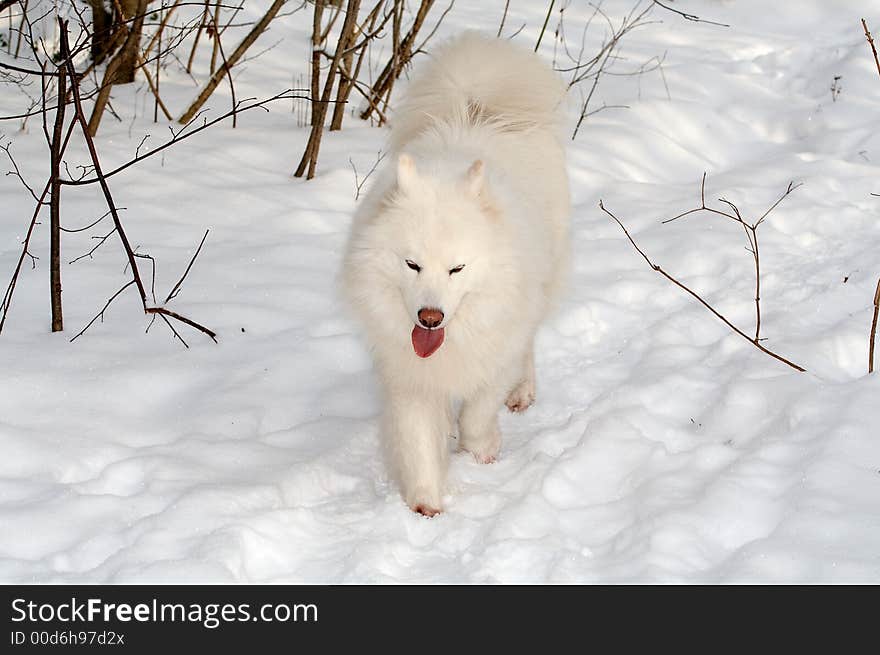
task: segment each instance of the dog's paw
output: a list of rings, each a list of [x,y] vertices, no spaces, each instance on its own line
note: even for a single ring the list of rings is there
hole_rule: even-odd
[[[427,517],[432,517],[442,512],[442,505],[441,494],[439,488],[430,488],[424,485],[420,485],[417,487],[411,488],[404,495],[405,502],[412,511]]]
[[[518,384],[508,396],[505,403],[510,412],[517,413],[523,412],[531,406],[535,399],[535,386],[533,381],[529,380],[524,380]]]
[[[498,454],[500,450],[500,438],[484,445],[483,447],[479,448],[463,444],[460,451],[470,453],[479,464],[491,464],[496,462]]]
[[[479,464],[491,464],[496,462],[497,455],[491,454],[487,454],[471,453],[475,459]]]
[[[481,433],[473,434],[469,434],[464,427],[459,442],[459,449],[470,453],[479,464],[489,464],[495,462],[501,447],[501,433],[498,427],[496,419],[491,427]]]
[[[442,509],[436,508],[424,503],[420,503],[410,508],[415,512],[429,518],[433,517],[442,512]]]

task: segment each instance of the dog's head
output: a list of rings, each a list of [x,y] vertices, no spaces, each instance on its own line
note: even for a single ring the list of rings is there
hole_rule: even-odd
[[[402,153],[397,162],[396,185],[380,205],[361,236],[370,242],[361,246],[370,250],[371,268],[382,280],[373,280],[391,291],[385,301],[401,303],[400,311],[387,312],[382,320],[408,320],[414,350],[420,357],[428,357],[442,345],[445,330],[455,323],[456,314],[466,297],[483,289],[493,266],[492,259],[499,245],[501,216],[490,196],[483,163],[478,160],[451,171],[448,163],[428,165],[420,171],[412,157]]]

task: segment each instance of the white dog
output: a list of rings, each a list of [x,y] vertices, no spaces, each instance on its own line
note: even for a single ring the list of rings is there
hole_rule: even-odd
[[[453,406],[459,401],[458,444],[482,463],[494,462],[501,444],[497,415],[503,404],[516,413],[530,406],[535,396],[533,341],[538,327],[561,288],[568,264],[569,192],[559,122],[565,84],[536,54],[505,41],[467,32],[439,49],[411,84],[392,125],[390,166],[362,202],[354,219],[341,274],[345,291],[370,343],[384,391],[383,437],[405,502],[415,511],[430,517],[441,511],[448,456],[448,437],[457,432]]]

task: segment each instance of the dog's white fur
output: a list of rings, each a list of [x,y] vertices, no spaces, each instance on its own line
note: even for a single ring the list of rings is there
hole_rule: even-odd
[[[442,509],[449,436],[456,433],[453,405],[462,401],[458,424],[459,445],[482,462],[494,461],[502,443],[496,414],[505,401],[511,411],[524,411],[535,398],[533,340],[537,329],[559,292],[567,270],[569,193],[559,121],[565,85],[535,54],[508,42],[468,32],[440,48],[413,82],[392,123],[390,160],[394,163],[384,171],[356,212],[344,259],[342,281],[349,301],[363,325],[384,389],[383,437],[403,496],[410,508],[431,516]],[[424,359],[415,354],[410,337],[421,307],[442,309],[445,340],[437,352]],[[418,274],[407,265],[406,259],[422,267]],[[449,270],[462,264],[466,267],[454,276]]]

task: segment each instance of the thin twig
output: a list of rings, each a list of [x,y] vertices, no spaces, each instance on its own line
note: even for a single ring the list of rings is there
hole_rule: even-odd
[[[135,283],[134,278],[121,287],[117,292],[113,294],[103,307],[86,325],[82,330],[71,338],[70,342],[75,341],[80,336],[99,318],[103,321],[103,317],[104,313],[113,301],[126,289],[130,286]]]
[[[878,53],[876,48],[874,42],[873,38],[869,30],[866,22],[864,18],[862,18],[861,21],[864,31],[867,40],[871,48],[877,69],[880,75],[880,58],[878,58]]]
[[[108,210],[99,218],[93,222],[81,228],[68,228],[60,227],[61,231],[68,233],[75,233],[82,232],[94,227],[111,214]],[[119,206],[118,210],[124,210],[125,208]]]
[[[135,257],[147,259],[151,262],[151,295],[154,305],[157,301],[155,292],[156,270],[156,265],[155,258],[148,254],[143,254],[135,252]]]
[[[6,154],[14,170],[6,172],[7,176],[12,175],[18,178],[21,183],[28,191],[34,200],[38,200],[38,197],[32,186],[26,181],[18,166],[18,165],[11,152],[12,141],[4,145],[0,145],[0,150],[3,150]]]
[[[708,20],[702,19],[695,15],[677,10],[657,0],[652,0],[655,5],[681,16],[685,19],[692,22],[706,23],[709,24],[724,27],[730,27],[730,25]]]
[[[355,178],[356,192],[355,201],[358,201],[362,189],[369,177],[374,173],[381,162],[388,153],[380,151],[377,154],[377,159],[371,168],[361,180],[359,177],[357,169],[352,158],[350,156],[349,161],[353,170]]]
[[[209,329],[175,312],[163,307],[149,307],[144,311],[148,314],[158,314],[168,316],[176,319],[202,332],[211,338],[216,344],[217,342],[216,333]]]
[[[872,323],[869,339],[869,358],[868,371],[869,373],[873,372],[874,366],[874,357],[876,333],[878,321],[878,314],[880,314],[880,278],[878,281],[873,302],[874,305]]]
[[[534,51],[537,52],[541,43],[554,6],[555,4],[555,0],[551,0],[547,12],[542,28],[535,46]]]
[[[878,281],[873,302],[874,306],[871,329],[869,339],[869,352],[868,373],[873,372],[876,333],[878,321],[878,313],[880,313],[880,278]],[[863,17],[861,21],[866,38],[871,48],[878,72],[880,75],[880,62],[873,38],[868,28],[866,21]],[[872,196],[880,196],[880,194],[875,193],[871,193]]]
[[[166,324],[171,330],[177,339],[179,339],[184,346],[188,349],[189,347],[185,340],[181,336],[177,331],[173,325],[163,313],[157,313],[159,314],[154,314],[154,316],[158,315]]]
[[[181,285],[188,274],[201,250],[201,249],[204,244],[209,232],[207,229],[202,238],[200,243],[185,270],[183,274],[174,286],[166,298],[163,304],[166,304],[174,298],[177,294]]]
[[[255,100],[254,98],[248,98],[240,101],[238,106],[210,121],[205,121],[202,125],[187,132],[186,130],[197,120],[198,114],[192,120],[177,131],[172,130],[172,139],[142,154],[135,157],[127,162],[104,174],[105,179],[111,177],[135,164],[160,152],[198,133],[203,131],[233,115],[258,107],[266,109],[265,105],[283,99],[308,99],[308,96],[296,93],[296,89],[289,89],[274,96],[243,106],[247,102]],[[62,180],[62,184],[72,186],[93,184],[100,182],[97,177],[75,180]]]
[[[186,72],[191,74],[192,69],[192,65],[200,38],[202,31],[207,27],[207,18],[209,11],[209,4],[210,0],[205,0],[202,18],[196,31],[195,37],[187,62],[185,70]]]
[[[155,98],[154,111],[154,122],[157,122],[157,110],[160,108],[168,121],[173,121],[173,117],[162,100],[159,93],[159,68],[158,64],[160,60],[156,59],[157,64],[156,77],[154,81],[142,57],[138,53],[137,58],[138,64],[144,74],[151,92]]]
[[[423,40],[420,45],[413,50],[413,55],[424,52],[424,47],[431,38],[436,34],[446,17],[451,11],[454,8],[455,0],[450,0],[450,1],[445,10],[441,14],[433,28]]]
[[[50,191],[51,181],[47,181],[44,189],[38,200],[24,239],[19,259],[9,282],[0,307],[0,332],[1,334],[8,315],[12,300],[24,259],[29,255],[29,248],[30,240],[37,222],[38,217],[43,205],[43,201]]]
[[[506,0],[504,9],[501,20],[496,37],[500,38],[503,31],[504,25],[507,17],[510,0]]]
[[[68,262],[69,266],[85,258],[91,259],[94,252],[106,242],[116,231],[114,227],[111,231],[104,235],[98,236],[93,236],[92,239],[96,239],[99,241],[92,249]]]
[[[219,52],[229,85],[231,94],[231,101],[233,109],[236,105],[236,96],[234,83],[229,64],[222,46],[222,32],[217,21],[217,14],[212,17],[214,29],[214,34],[215,44]],[[233,129],[237,127],[237,115],[233,113],[232,120],[232,125]]]

